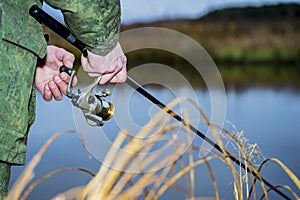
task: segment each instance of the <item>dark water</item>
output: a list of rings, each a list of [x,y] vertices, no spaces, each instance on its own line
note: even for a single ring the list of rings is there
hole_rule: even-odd
[[[257,143],[262,150],[265,157],[274,157],[279,159],[285,164],[300,178],[300,160],[299,156],[300,148],[300,92],[287,90],[275,90],[271,88],[253,88],[238,92],[231,90],[227,92],[227,105],[226,120],[234,124],[238,130],[244,130],[251,143]],[[59,131],[64,130],[74,130],[75,128],[70,100],[66,98],[60,102],[45,103],[40,96],[37,96],[37,119],[30,132],[27,157],[27,163],[50,136]],[[98,160],[88,157],[76,134],[65,134],[54,142],[46,152],[41,162],[36,169],[34,180],[51,171],[67,167],[80,167],[88,169],[93,172],[97,172],[101,164]],[[90,180],[91,176],[81,172],[75,171],[68,171],[52,177],[40,184],[30,195],[29,199],[48,199],[61,192],[73,187],[86,184]],[[233,185],[226,167],[220,167],[220,163],[212,163],[220,192],[220,196],[225,199],[233,199],[232,194]],[[285,184],[290,185],[299,195],[299,192],[291,181],[281,169],[275,163],[269,163],[263,171],[262,175],[275,185],[280,184]],[[198,173],[200,177],[196,185],[196,192],[197,196],[213,196],[213,192],[207,170],[200,167]],[[131,115],[141,126],[150,118],[141,111],[147,104],[143,98],[138,98],[132,102],[134,104]],[[203,110],[209,114],[210,98],[207,92],[198,90],[197,95],[201,98]],[[155,88],[150,88],[151,92],[165,101],[172,100],[173,96],[167,92],[163,90]],[[179,192],[171,190],[164,195],[162,199],[181,199],[185,196]],[[24,168],[22,167],[14,167],[12,171],[11,183],[13,183]],[[112,122],[108,122],[105,126],[106,130],[113,135],[119,130]],[[279,199],[281,198],[271,193],[271,199]]]

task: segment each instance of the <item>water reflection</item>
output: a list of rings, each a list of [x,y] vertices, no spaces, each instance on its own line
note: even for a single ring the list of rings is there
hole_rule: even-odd
[[[231,122],[240,130],[244,130],[248,139],[253,143],[257,142],[266,157],[275,157],[280,159],[284,163],[300,178],[300,164],[299,159],[295,156],[300,150],[299,142],[300,140],[300,126],[299,122],[300,116],[300,92],[285,90],[274,90],[270,88],[255,88],[238,92],[231,90],[227,92],[227,111],[226,120]],[[45,103],[39,95],[37,97],[37,119],[30,132],[29,143],[27,155],[28,162],[49,136],[58,131],[64,130],[75,129],[70,101],[66,98],[60,102]],[[36,171],[36,179],[49,172],[55,169],[66,167],[84,167],[96,173],[101,163],[94,158],[89,159],[77,136],[68,134],[61,137],[47,151]],[[78,185],[85,185],[89,180],[91,176],[78,172],[67,172],[51,178],[43,183],[35,189],[29,199],[48,199],[57,193]],[[226,167],[220,167],[220,163],[212,163],[221,193],[221,197],[225,199],[232,199],[232,186],[230,178],[230,173]],[[274,164],[269,164],[263,171],[263,176],[275,185],[280,184],[287,184],[297,191],[297,189],[283,171]],[[201,176],[198,180],[196,187],[196,192],[198,196],[204,196],[213,195],[213,191],[210,185],[210,178],[207,171],[201,167],[197,170],[197,174]],[[201,106],[208,115],[210,114],[210,98],[208,92],[201,90],[197,90],[197,95],[201,101]],[[131,115],[139,118],[141,126],[149,117],[143,112],[139,112],[143,105],[148,105],[141,97],[141,103],[133,102],[139,105],[139,109],[133,109]],[[119,130],[111,121],[105,125],[106,132],[111,139],[116,135]],[[147,87],[156,96],[168,100],[166,94],[162,89]],[[24,167],[13,167],[11,182],[14,182]],[[162,199],[169,199],[175,197],[184,197],[183,194],[173,191],[164,195]],[[279,199],[272,193],[270,199]],[[230,127],[232,125],[228,124],[226,126]],[[196,143],[201,142],[197,139]],[[170,93],[170,100],[172,96]]]

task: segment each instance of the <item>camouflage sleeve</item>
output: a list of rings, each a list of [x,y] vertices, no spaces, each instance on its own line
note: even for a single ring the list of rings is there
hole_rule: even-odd
[[[76,36],[88,46],[88,50],[96,54],[105,55],[109,52],[114,48],[118,41],[118,34],[120,30],[120,0],[94,0],[76,1],[68,0],[64,1],[50,0],[46,0],[47,3],[55,8],[62,10],[65,20],[66,24]]]

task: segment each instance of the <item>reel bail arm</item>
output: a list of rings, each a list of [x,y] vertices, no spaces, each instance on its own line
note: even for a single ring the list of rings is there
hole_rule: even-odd
[[[106,89],[101,92],[95,92],[95,88],[97,87],[100,80],[101,80],[102,76],[95,78],[94,81],[85,88],[81,89],[78,89],[76,93],[73,92],[72,83],[76,73],[75,69],[70,69],[64,66],[60,66],[60,72],[66,72],[70,77],[68,84],[66,95],[72,99],[72,104],[77,107],[81,109],[86,119],[86,122],[91,126],[101,126],[105,123],[103,122],[111,119],[114,113],[114,105],[110,102],[106,102],[105,98],[110,95],[110,90]]]

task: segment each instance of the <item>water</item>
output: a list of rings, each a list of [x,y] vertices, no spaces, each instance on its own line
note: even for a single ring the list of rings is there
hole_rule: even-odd
[[[227,107],[226,120],[234,124],[238,130],[244,130],[251,143],[257,143],[267,158],[272,157],[278,158],[285,164],[300,178],[300,159],[297,155],[300,150],[300,125],[299,121],[300,117],[300,91],[278,90],[270,88],[252,88],[242,91],[227,90]],[[64,130],[75,130],[75,125],[73,119],[70,100],[66,98],[62,101],[56,102],[45,103],[39,94],[37,97],[37,119],[30,132],[27,156],[27,163],[50,136],[59,131]],[[51,171],[67,167],[80,167],[88,169],[93,172],[97,172],[101,163],[94,158],[90,159],[81,144],[76,134],[65,134],[54,142],[46,152],[41,162],[36,169],[36,175],[35,180]],[[75,171],[68,171],[52,177],[36,187],[28,199],[49,199],[55,194],[76,186],[84,185],[90,180],[91,176],[81,172]],[[230,178],[228,169],[225,167],[219,167],[220,162],[212,163],[222,199],[232,199],[232,183]],[[273,184],[286,184],[291,186],[299,194],[292,182],[280,168],[275,163],[269,163],[261,174]],[[197,183],[197,187],[196,192],[198,196],[213,196],[213,190],[205,180],[210,180],[208,173],[205,167],[200,167],[198,173],[202,176]],[[131,112],[132,118],[139,119],[139,124],[143,125],[150,116],[141,115],[140,109],[144,106],[151,106],[142,98],[131,102],[139,106]],[[196,93],[201,97],[203,109],[209,114],[209,93],[200,90]],[[165,103],[172,94],[156,88],[149,88],[154,95],[162,98]],[[180,193],[172,190],[164,195],[162,199],[180,199],[185,197]],[[12,172],[11,183],[13,183],[24,168],[22,167],[13,167]],[[104,128],[110,132],[111,136],[115,135],[118,128],[114,127],[114,122],[108,122]],[[281,199],[273,193],[272,199]],[[134,101],[141,101],[140,103]]]

